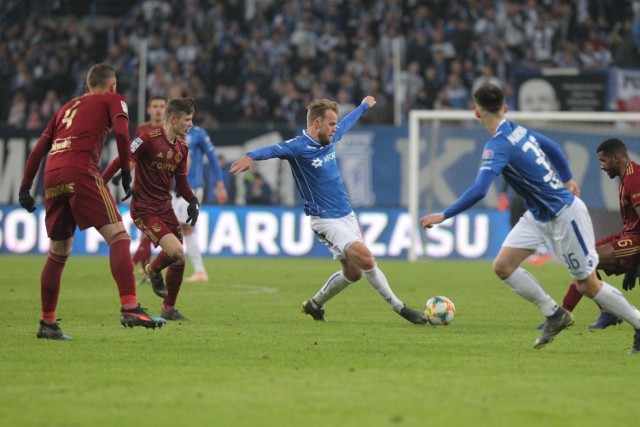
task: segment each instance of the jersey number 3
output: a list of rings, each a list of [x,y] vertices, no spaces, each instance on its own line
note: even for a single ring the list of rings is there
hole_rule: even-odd
[[[557,189],[562,188],[562,184],[555,174],[547,160],[545,155],[543,151],[539,148],[533,136],[530,136],[528,140],[522,144],[522,151],[527,152],[531,151],[535,154],[536,158],[535,163],[543,167],[547,171],[543,177],[543,181],[549,184],[553,189]]]

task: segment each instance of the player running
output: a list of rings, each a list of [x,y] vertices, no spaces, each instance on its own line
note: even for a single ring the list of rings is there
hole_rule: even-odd
[[[194,226],[199,214],[199,202],[189,186],[187,179],[187,166],[189,149],[184,136],[192,126],[194,110],[194,100],[190,98],[174,98],[168,102],[165,113],[165,121],[161,128],[150,131],[135,139],[131,144],[130,150],[133,156],[136,171],[131,206],[131,215],[135,224],[149,239],[153,245],[162,249],[151,264],[147,264],[145,269],[155,293],[163,299],[160,316],[167,320],[188,320],[174,307],[183,281],[185,262],[181,228],[172,207],[171,191],[173,180],[184,199],[189,201],[187,222]],[[103,178],[108,181],[122,164],[117,158],[103,171]],[[167,267],[166,284],[161,272]]]
[[[485,84],[474,92],[475,115],[492,136],[483,149],[482,164],[474,184],[443,213],[425,215],[420,221],[422,227],[429,228],[471,207],[485,196],[495,177],[501,173],[513,189],[525,200],[526,212],[508,234],[493,264],[493,271],[520,296],[536,305],[547,318],[543,331],[534,343],[534,348],[540,348],[549,343],[563,330],[572,325],[574,321],[572,313],[558,305],[545,291],[536,279],[519,265],[542,245],[552,249],[558,258],[564,261],[580,292],[631,324],[635,329],[631,354],[640,353],[640,311],[631,305],[617,289],[599,279],[595,272],[598,260],[592,223],[587,208],[579,197],[579,189],[574,181],[566,158],[557,144],[541,134],[506,119],[505,114],[507,110],[502,90],[495,85]],[[551,169],[552,164],[558,172],[559,176]]]
[[[166,323],[165,319],[151,316],[138,304],[136,296],[134,268],[130,253],[130,236],[125,230],[115,201],[100,175],[98,163],[105,140],[113,128],[115,133],[122,171],[122,186],[125,192],[129,193],[131,184],[128,124],[128,111],[125,98],[116,92],[117,81],[114,69],[106,64],[96,64],[87,73],[87,93],[66,103],[53,117],[28,158],[20,190],[19,203],[30,212],[35,211],[35,201],[29,192],[43,157],[48,154],[44,175],[46,217],[45,222],[50,242],[50,250],[41,275],[41,299],[42,317],[36,337],[51,339],[69,339],[57,322],[56,311],[63,270],[71,251],[76,226],[83,230],[93,226],[102,235],[109,247],[111,273],[118,287],[120,297],[122,326],[141,326],[153,329]]]
[[[249,152],[231,165],[230,172],[236,175],[250,168],[254,160],[277,158],[285,159],[289,162],[300,194],[304,201],[304,211],[311,219],[311,226],[317,238],[332,251],[334,258],[341,262],[342,269],[331,275],[314,297],[302,303],[301,311],[319,321],[325,320],[323,305],[348,286],[364,276],[395,312],[414,324],[427,323],[424,314],[409,308],[394,294],[384,274],[378,267],[374,256],[364,243],[361,232],[346,191],[337,162],[335,145],[366,111],[377,103],[372,96],[366,96],[358,107],[348,114],[338,123],[338,103],[326,99],[314,100],[307,108],[307,128],[296,138]]]

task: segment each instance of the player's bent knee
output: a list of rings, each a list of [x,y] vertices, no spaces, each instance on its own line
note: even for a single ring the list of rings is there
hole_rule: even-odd
[[[173,263],[185,262],[185,254],[183,249],[181,248],[177,248],[175,249],[165,250],[166,255],[171,259]]]
[[[596,278],[592,278],[591,276],[583,280],[576,280],[576,286],[579,292],[587,297],[592,298],[596,296],[600,290],[602,286],[601,282]]]
[[[343,274],[347,280],[351,281],[352,282],[356,282],[361,279],[362,275],[362,271],[358,270],[357,272],[343,272]]]
[[[514,269],[511,265],[504,263],[497,259],[493,262],[492,266],[494,273],[502,280],[506,279],[513,274]]]

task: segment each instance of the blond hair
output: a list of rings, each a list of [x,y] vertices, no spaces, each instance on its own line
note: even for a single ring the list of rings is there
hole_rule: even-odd
[[[337,103],[328,99],[317,99],[313,101],[306,107],[307,111],[307,125],[310,126],[315,120],[319,118],[323,118],[328,110],[334,111],[337,115],[339,112],[339,107]]]

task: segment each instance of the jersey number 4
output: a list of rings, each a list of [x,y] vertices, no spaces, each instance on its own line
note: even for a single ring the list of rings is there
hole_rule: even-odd
[[[65,112],[62,121],[63,124],[66,125],[66,128],[69,129],[78,110],[78,105],[79,107],[80,101],[76,100],[72,106],[68,109]]]

